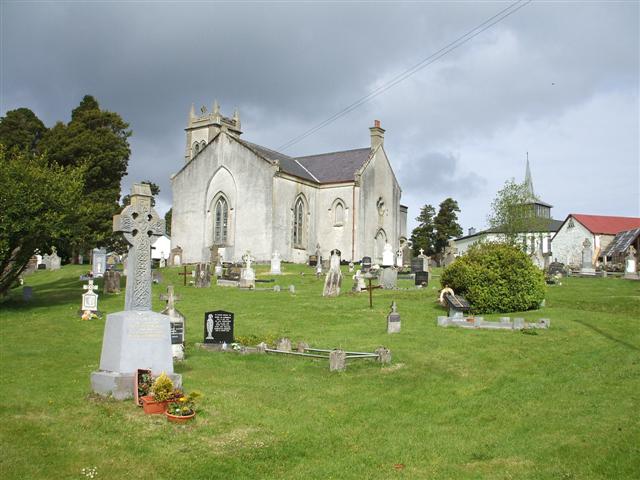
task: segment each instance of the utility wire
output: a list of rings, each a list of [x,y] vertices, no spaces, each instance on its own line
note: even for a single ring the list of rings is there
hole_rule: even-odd
[[[532,2],[532,0],[518,0],[450,43],[413,66],[397,75],[387,82],[374,90],[307,131],[278,147],[278,151],[285,150],[299,142],[360,106],[378,96],[411,76],[415,73],[425,68],[444,56],[463,45],[480,34]]]

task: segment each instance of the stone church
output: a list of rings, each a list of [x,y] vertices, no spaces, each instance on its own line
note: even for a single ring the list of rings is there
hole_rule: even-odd
[[[331,250],[340,249],[343,260],[359,261],[363,256],[371,256],[374,262],[381,261],[384,244],[389,243],[395,252],[406,244],[407,207],[401,204],[401,189],[384,148],[384,131],[377,120],[370,129],[371,145],[364,148],[300,157],[291,157],[245,140],[242,135],[238,111],[230,118],[222,116],[217,101],[209,114],[203,106],[198,116],[192,106],[186,131],[186,147],[184,165],[172,178],[173,203],[171,248],[181,251],[181,263],[209,262],[214,251],[226,261],[238,262],[247,250],[258,261],[268,261],[276,250],[284,261],[304,263],[318,250],[327,259]]]

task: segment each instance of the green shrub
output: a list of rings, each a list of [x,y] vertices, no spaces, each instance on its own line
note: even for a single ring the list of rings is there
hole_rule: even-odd
[[[154,400],[160,402],[168,400],[172,398],[174,389],[173,387],[173,383],[169,377],[163,372],[154,382],[151,388],[154,398]]]
[[[441,284],[452,288],[456,294],[463,295],[470,302],[474,313],[499,313],[530,310],[538,308],[545,295],[545,284],[543,272],[535,266],[529,257],[517,247],[498,243],[483,243],[474,245],[462,256],[442,271]]]

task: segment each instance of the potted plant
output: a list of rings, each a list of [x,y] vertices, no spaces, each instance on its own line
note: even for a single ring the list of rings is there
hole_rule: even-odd
[[[187,395],[176,398],[169,402],[165,414],[169,422],[178,423],[180,424],[185,423],[195,417],[196,413],[195,405],[197,400],[202,395],[198,392],[194,391]]]
[[[169,377],[163,372],[160,376],[156,378],[151,387],[151,395],[141,397],[143,404],[144,412],[148,414],[160,414],[165,411],[169,400],[173,399],[174,393],[173,383]]]

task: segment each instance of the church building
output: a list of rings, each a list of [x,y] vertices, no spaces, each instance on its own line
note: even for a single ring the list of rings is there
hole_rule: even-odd
[[[268,261],[276,250],[284,261],[304,263],[318,250],[325,259],[334,248],[341,251],[343,260],[357,262],[364,256],[371,256],[374,262],[381,262],[384,245],[388,242],[396,252],[406,245],[407,207],[400,204],[402,191],[384,148],[384,131],[377,120],[370,129],[371,146],[351,150],[300,157],[291,157],[248,141],[241,137],[241,126],[238,112],[231,118],[222,116],[217,101],[209,114],[203,106],[201,115],[197,116],[192,106],[186,131],[185,165],[171,178],[173,197],[171,249],[181,250],[181,263],[207,262],[217,253],[224,261],[239,262],[247,250],[258,261]]]

